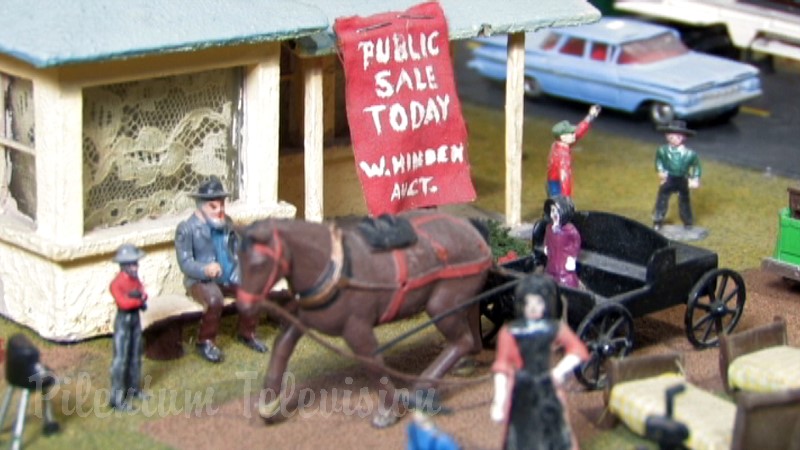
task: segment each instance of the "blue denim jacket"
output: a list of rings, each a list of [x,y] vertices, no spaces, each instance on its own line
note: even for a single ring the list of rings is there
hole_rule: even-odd
[[[193,213],[189,218],[179,224],[176,230],[175,241],[176,254],[179,266],[184,275],[184,285],[187,290],[198,281],[215,281],[221,284],[239,285],[238,250],[238,238],[233,229],[232,220],[226,216],[226,228],[225,246],[230,253],[234,266],[229,282],[225,283],[220,280],[212,280],[204,274],[203,269],[207,264],[218,261],[209,226]]]

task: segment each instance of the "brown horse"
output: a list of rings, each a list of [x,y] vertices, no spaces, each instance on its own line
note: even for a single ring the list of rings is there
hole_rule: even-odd
[[[277,281],[286,278],[296,305],[294,315],[304,326],[332,336],[341,336],[356,355],[373,359],[377,364],[367,368],[374,384],[382,373],[376,368],[384,365],[381,356],[373,354],[378,345],[374,330],[377,325],[409,317],[424,311],[433,317],[460,305],[482,290],[493,258],[485,236],[469,220],[431,211],[416,211],[392,218],[390,222],[400,221],[415,239],[402,248],[375,250],[355,226],[341,228],[333,225],[291,220],[268,219],[254,223],[244,231],[240,253],[241,281],[238,298],[240,304],[251,305],[263,299]],[[446,316],[435,324],[447,341],[447,346],[419,377],[425,379],[440,379],[463,356],[480,351],[481,345],[478,327],[479,311],[477,304]],[[258,409],[265,421],[279,420],[281,382],[290,357],[303,332],[296,326],[289,324],[283,327],[276,338]],[[386,426],[396,421],[396,412],[387,405],[380,405],[372,421],[376,427]],[[388,390],[382,401],[396,399],[393,385],[382,380],[382,388]],[[422,389],[422,382],[414,388]]]

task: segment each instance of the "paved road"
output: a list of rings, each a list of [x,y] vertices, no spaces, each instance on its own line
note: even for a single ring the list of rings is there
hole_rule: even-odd
[[[704,159],[708,158],[760,171],[770,171],[774,174],[800,179],[800,119],[800,66],[779,63],[775,73],[762,73],[763,96],[746,104],[739,115],[728,123],[714,124],[691,124],[699,133],[691,140],[691,145]],[[465,66],[469,53],[462,43],[457,43],[455,50],[456,77],[462,102],[466,102],[503,108],[504,94],[502,88],[486,81]],[[595,122],[594,128],[635,139],[660,143],[662,138],[647,121],[627,114],[604,110],[601,119]],[[550,98],[528,101],[525,109],[526,113],[549,118],[555,122],[565,119],[575,121],[583,117],[588,109],[586,105]]]

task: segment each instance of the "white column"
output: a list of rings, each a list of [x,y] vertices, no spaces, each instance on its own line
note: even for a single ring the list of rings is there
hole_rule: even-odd
[[[279,164],[280,88],[280,45],[276,43],[270,47],[262,62],[246,67],[244,86],[244,114],[242,132],[242,145],[241,152],[242,166],[241,200],[251,206],[278,203]]]
[[[36,208],[37,231],[41,236],[62,244],[73,243],[81,240],[84,230],[83,216],[84,212],[82,148],[82,89],[77,86],[61,86],[55,78],[44,77],[34,79],[33,90],[35,122]]]
[[[518,225],[521,220],[522,161],[522,147],[524,116],[524,75],[525,53],[525,36],[524,32],[508,34],[507,53],[508,51],[505,114],[506,178],[506,202],[505,213],[506,223],[511,226]]]
[[[305,109],[304,116],[304,150],[305,182],[305,220],[320,222],[323,218],[323,169],[324,165],[323,148],[324,133],[323,118],[323,63],[321,58],[311,58],[303,60],[304,102]]]
[[[10,195],[8,184],[10,180],[9,174],[11,167],[7,162],[8,158],[5,148],[0,143],[0,214],[2,214],[6,206],[6,201]],[[0,137],[5,138],[6,123],[5,112],[6,111],[5,102],[7,82],[5,77],[0,77]]]

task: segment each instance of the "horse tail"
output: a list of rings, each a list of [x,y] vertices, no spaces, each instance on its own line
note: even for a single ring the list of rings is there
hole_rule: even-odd
[[[468,220],[472,225],[479,233],[488,245],[490,238],[490,230],[488,225],[486,221],[482,219],[474,218],[469,218]]]

